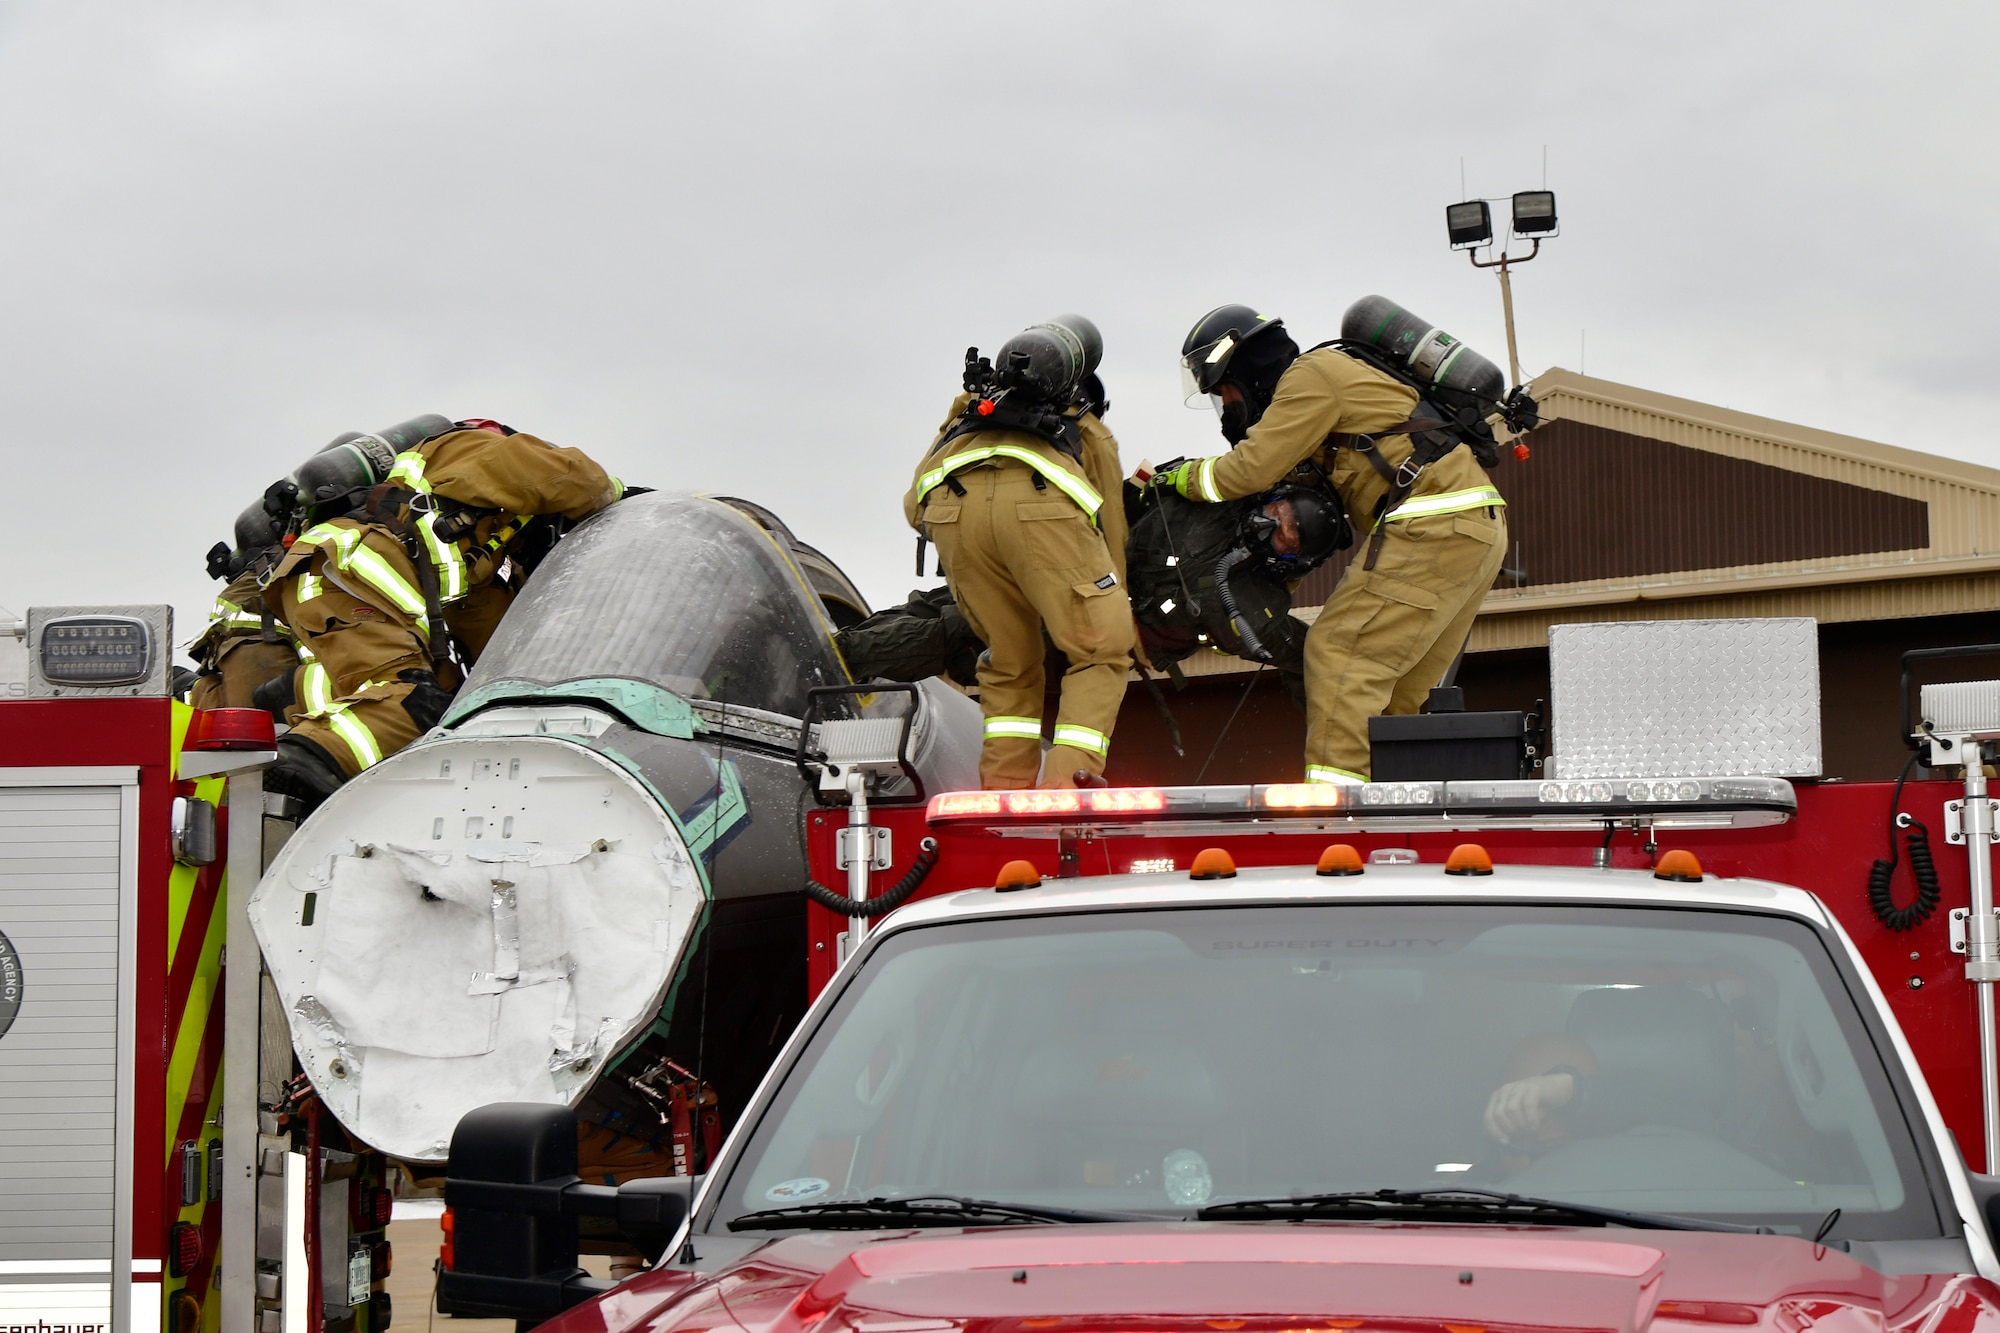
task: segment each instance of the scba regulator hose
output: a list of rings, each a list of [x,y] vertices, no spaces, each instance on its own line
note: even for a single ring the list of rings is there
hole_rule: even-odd
[[[808,877],[805,883],[805,892],[812,901],[840,915],[874,918],[884,915],[902,905],[922,883],[938,860],[938,846],[934,838],[925,837],[910,868],[886,894],[859,901],[827,888]]]
[[[1897,810],[1903,785],[1918,757],[1912,755],[1896,785],[1891,803],[1890,858],[1874,860],[1868,876],[1868,898],[1872,912],[1883,926],[1892,931],[1901,932],[1913,929],[1931,916],[1939,904],[1941,893],[1925,824]],[[1899,850],[1896,833],[1901,829],[1917,894],[1915,900],[1904,908],[1896,905],[1893,889],[1893,878],[1898,865]]]

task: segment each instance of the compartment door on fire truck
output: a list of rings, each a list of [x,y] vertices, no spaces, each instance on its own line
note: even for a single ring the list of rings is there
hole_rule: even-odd
[[[135,768],[0,768],[0,1327],[131,1328],[131,1157],[118,1146],[132,1142],[133,1079],[119,1075],[133,1068],[132,990],[136,910],[137,776]],[[157,1285],[139,1308],[157,1328]]]

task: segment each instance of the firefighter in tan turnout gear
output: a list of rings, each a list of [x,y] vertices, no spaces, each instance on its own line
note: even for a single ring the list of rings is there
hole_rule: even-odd
[[[986,788],[1069,787],[1101,776],[1131,663],[1136,633],[1124,585],[1125,524],[1117,443],[1078,393],[1101,357],[1102,341],[1091,321],[1068,314],[1009,339],[991,364],[968,351],[965,390],[920,463],[904,504],[907,519],[934,544],[958,608],[989,649],[977,668],[985,726],[979,773]],[[1047,754],[1042,754],[1045,633],[1069,661]]]
[[[262,592],[253,573],[246,570],[236,575],[218,596],[208,626],[188,649],[200,669],[186,699],[195,708],[248,708],[257,706],[256,691],[270,681],[289,676],[299,667],[302,657],[288,627],[264,609]]]
[[[1415,713],[1458,654],[1506,552],[1505,503],[1467,442],[1491,451],[1484,410],[1438,407],[1431,398],[1453,399],[1449,375],[1491,365],[1437,330],[1421,328],[1383,355],[1369,338],[1380,331],[1363,316],[1385,309],[1403,317],[1396,334],[1416,322],[1379,297],[1351,309],[1341,342],[1301,353],[1279,321],[1241,305],[1222,306],[1199,320],[1181,349],[1191,398],[1206,394],[1219,413],[1229,452],[1172,467],[1155,478],[1190,499],[1214,503],[1263,492],[1281,480],[1310,481],[1337,495],[1361,541],[1352,561],[1307,635],[1304,664],[1307,705],[1306,777],[1318,781],[1361,782],[1370,775],[1369,717],[1385,713]],[[1498,399],[1497,369],[1472,400]],[[1418,373],[1404,373],[1410,348],[1419,351]]]
[[[587,517],[620,498],[624,488],[588,456],[490,422],[453,422],[432,415],[374,434],[343,438],[297,473],[296,534],[264,575],[264,604],[281,618],[313,658],[299,669],[286,719],[293,729],[279,739],[280,758],[266,776],[267,788],[302,798],[309,810],[341,783],[417,738],[440,720],[463,671],[473,663],[511,598],[509,555],[519,535],[537,516]]]

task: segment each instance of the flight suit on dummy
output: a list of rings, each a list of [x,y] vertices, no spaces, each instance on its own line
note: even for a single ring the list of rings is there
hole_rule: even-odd
[[[288,626],[274,616],[267,627],[261,593],[254,573],[247,571],[236,577],[219,595],[208,627],[188,650],[201,669],[186,699],[195,708],[248,708],[257,706],[253,694],[262,685],[296,670],[301,656]]]
[[[353,776],[421,735],[440,719],[457,683],[438,635],[454,635],[468,668],[493,631],[512,594],[498,578],[510,543],[528,519],[546,513],[580,520],[620,497],[623,487],[581,451],[555,447],[530,435],[456,428],[398,454],[388,480],[371,495],[368,515],[322,522],[302,533],[267,581],[264,597],[316,659],[300,672],[291,735],[318,747],[337,762],[344,778]],[[424,589],[433,580],[442,617],[432,623]],[[413,559],[403,531],[421,554]]]
[[[1361,538],[1355,557],[1307,634],[1305,655],[1308,726],[1305,770],[1308,780],[1363,781],[1370,770],[1369,718],[1383,713],[1414,714],[1455,658],[1505,557],[1504,502],[1467,447],[1456,448],[1423,470],[1407,500],[1381,518],[1381,544],[1371,569],[1366,567],[1378,506],[1391,489],[1387,478],[1413,451],[1407,435],[1383,435],[1372,446],[1385,467],[1379,469],[1348,437],[1366,437],[1407,421],[1419,400],[1415,390],[1334,349],[1321,349],[1300,355],[1283,374],[1263,415],[1228,453],[1201,461],[1187,481],[1188,497],[1216,502],[1261,493],[1306,461],[1319,462]]]
[[[960,396],[921,462],[904,503],[906,518],[938,546],[939,560],[959,609],[989,650],[978,671],[985,725],[980,770],[984,788],[1030,787],[1071,787],[1077,773],[1102,774],[1130,666],[1136,635],[1124,586],[1125,520],[1116,439],[1087,411],[1076,421],[1084,444],[1080,463],[1037,434],[998,430],[958,436],[938,451],[935,443],[972,399]],[[1042,756],[1045,632],[1069,660],[1050,751]]]

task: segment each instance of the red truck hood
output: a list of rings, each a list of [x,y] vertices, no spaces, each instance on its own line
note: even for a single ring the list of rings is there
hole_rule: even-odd
[[[1599,1333],[1789,1333],[1974,1332],[2000,1328],[2000,1291],[1981,1278],[1887,1277],[1839,1252],[1787,1237],[1470,1226],[1189,1223],[799,1234],[773,1243],[717,1273],[698,1275],[668,1270],[640,1276],[545,1327],[546,1333],[1161,1333],[1508,1333],[1518,1330],[1587,1330]]]

